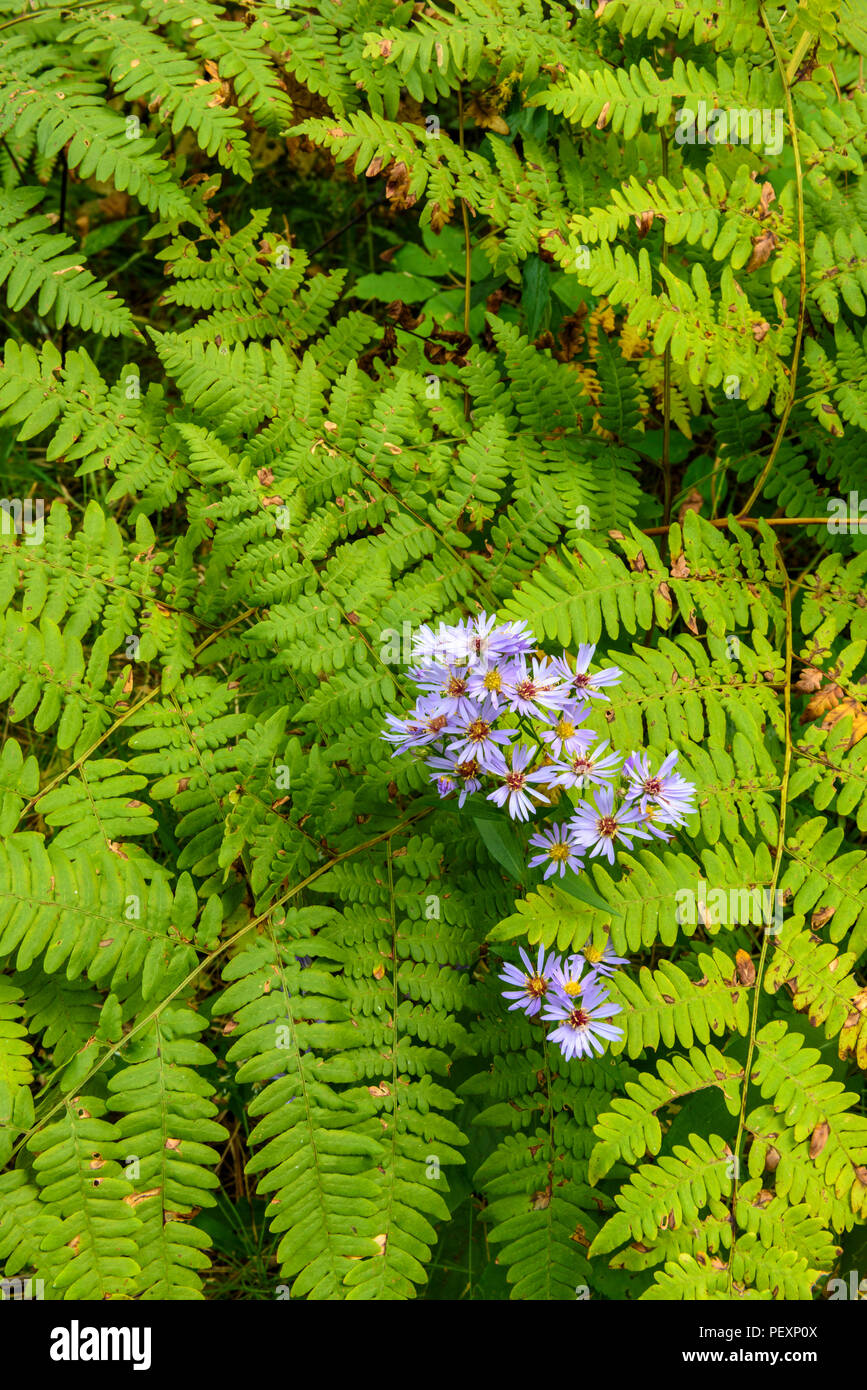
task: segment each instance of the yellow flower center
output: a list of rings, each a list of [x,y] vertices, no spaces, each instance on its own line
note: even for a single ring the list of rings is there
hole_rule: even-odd
[[[485,675],[482,682],[486,690],[493,691],[499,691],[502,687],[502,677],[500,672],[496,670],[492,670]]]
[[[561,719],[556,726],[556,733],[561,739],[570,738],[575,734],[575,725],[571,722],[565,719]]]
[[[583,954],[586,961],[591,965],[597,963],[602,957],[604,952],[604,948],[600,948],[592,945],[587,947],[583,950]]]
[[[478,770],[478,762],[474,759],[470,759],[457,764],[455,770],[460,776],[466,779],[473,779],[477,776]]]
[[[583,982],[578,980],[573,981],[568,981],[564,986],[564,991],[567,995],[572,996],[578,995],[581,991],[583,987]]]
[[[545,993],[547,985],[545,979],[537,975],[525,976],[527,984],[526,986],[529,993],[536,997],[540,997]]]
[[[566,843],[557,843],[550,846],[548,853],[550,858],[556,861],[564,861],[569,858],[570,848]]]

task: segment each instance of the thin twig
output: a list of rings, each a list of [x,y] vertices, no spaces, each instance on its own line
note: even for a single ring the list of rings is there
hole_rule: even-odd
[[[369,204],[359,213],[316,247],[307,253],[310,261],[321,251],[367,216],[385,201],[388,195],[384,194]]]
[[[797,329],[793,355],[789,373],[789,392],[771,451],[751,493],[738,515],[747,515],[760,495],[769,476],[783,440],[795,399],[797,377],[806,313],[807,283],[803,179],[798,136],[791,91],[783,61],[763,6],[759,4],[759,14],[773,50],[782,81],[787,107],[789,129],[792,140],[796,179],[800,281]]]
[[[60,196],[58,231],[62,238],[65,230],[68,177],[68,162],[65,148],[61,157],[61,164],[62,170]],[[65,363],[67,344],[68,323],[65,319],[61,329],[60,349],[61,355]]]
[[[785,617],[785,676],[783,688],[784,700],[785,744],[783,771],[780,789],[779,822],[773,870],[769,888],[770,901],[774,901],[783,858],[786,830],[788,788],[793,746],[791,719],[791,681],[793,657],[792,632],[792,598],[790,581],[778,542],[775,548],[784,591]],[[744,1135],[751,1068],[755,1047],[761,989],[771,933],[766,923],[763,934],[762,945],[754,983],[754,994],[737,1134],[733,1153],[734,1171],[731,1203],[732,1223],[732,1244],[728,1262],[728,1279],[730,1294],[733,1277],[734,1256],[737,1237],[737,1205],[740,1150]]]
[[[463,332],[469,337],[470,331],[471,291],[471,266],[472,250],[466,201],[462,196],[461,205],[465,254],[465,270]],[[464,112],[462,87],[458,88],[459,146],[462,156],[464,152]],[[470,412],[470,394],[465,386],[464,391],[464,415],[468,420]]]
[[[670,457],[671,435],[671,348],[670,337],[665,346],[663,356],[663,440],[662,463],[664,490],[664,523],[666,527],[670,522],[672,498],[671,462]],[[660,130],[662,150],[662,177],[668,177],[668,145],[666,131]],[[668,266],[668,244],[665,224],[662,225],[661,266]]]

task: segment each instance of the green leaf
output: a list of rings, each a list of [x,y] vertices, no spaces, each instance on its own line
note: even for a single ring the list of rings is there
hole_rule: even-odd
[[[524,265],[522,287],[522,304],[526,320],[527,334],[531,340],[537,337],[547,317],[549,310],[551,290],[549,266],[539,255],[529,256]]]
[[[503,823],[502,812],[499,820],[477,814],[474,809],[473,819],[480,836],[491,855],[509,874],[512,879],[519,883],[525,882],[527,874],[527,865],[521,853],[520,841],[510,823]]]

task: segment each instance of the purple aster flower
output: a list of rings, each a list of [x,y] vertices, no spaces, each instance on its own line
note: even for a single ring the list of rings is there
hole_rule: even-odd
[[[565,822],[532,835],[528,841],[530,846],[539,848],[541,852],[529,860],[529,867],[536,867],[544,862],[548,864],[543,877],[547,879],[559,869],[559,876],[563,877],[567,867],[577,874],[583,866],[583,859],[579,856],[578,848]]]
[[[429,697],[422,697],[417,702],[413,710],[404,718],[391,714],[384,716],[391,729],[382,731],[382,738],[397,745],[392,757],[412,749],[432,744],[444,739],[450,731],[448,717],[437,709],[437,702]]]
[[[483,612],[460,626],[465,659],[473,666],[484,665],[498,658],[531,652],[537,647],[536,639],[524,621],[498,624],[496,618]]]
[[[542,714],[543,721],[550,726],[541,732],[541,739],[547,744],[549,753],[555,758],[565,757],[572,754],[586,753],[597,736],[593,731],[578,728],[589,712],[589,706],[582,712],[574,702],[570,702],[561,709],[549,715]]]
[[[642,823],[651,837],[669,842],[673,837],[660,827],[664,825],[679,824],[665,809],[651,802],[647,802],[642,811],[643,819]]]
[[[528,1017],[532,1017],[540,1012],[542,999],[551,986],[555,970],[559,964],[557,956],[552,953],[546,960],[544,944],[540,944],[535,968],[523,948],[519,948],[519,953],[526,968],[525,971],[514,965],[504,963],[504,970],[498,977],[515,988],[503,991],[503,997],[517,1001],[509,1005],[509,1010],[523,1009]]]
[[[555,659],[554,663],[562,679],[567,682],[570,698],[580,700],[591,698],[607,700],[608,696],[604,694],[602,687],[618,684],[623,674],[619,667],[609,667],[594,673],[589,673],[588,668],[596,650],[595,644],[581,644],[578,649],[575,659],[575,670],[571,668],[567,654],[564,650],[562,658]]]
[[[622,754],[613,753],[605,755],[605,750],[609,744],[609,740],[603,740],[593,749],[578,750],[560,761],[553,764],[549,769],[551,785],[556,786],[583,788],[588,785],[611,786],[622,758]]]
[[[587,961],[583,955],[573,954],[554,969],[552,998],[564,993],[569,999],[574,999],[596,980],[596,973],[592,968],[585,977],[581,978]]]
[[[590,848],[591,857],[604,853],[610,863],[614,863],[614,843],[618,840],[631,850],[633,837],[647,839],[651,837],[644,827],[644,816],[638,807],[625,804],[615,810],[613,790],[609,787],[600,787],[594,791],[595,806],[585,803],[578,806],[570,825],[576,844]]]
[[[495,729],[497,712],[489,700],[482,705],[475,706],[473,718],[461,722],[449,731],[458,735],[456,741],[448,746],[447,753],[476,759],[483,770],[502,775],[508,770],[499,744],[508,744],[515,735],[516,730]]]
[[[514,671],[514,661],[507,657],[500,657],[485,664],[481,663],[469,669],[467,686],[470,696],[480,702],[489,699],[493,707],[498,710],[505,691],[513,679]]]
[[[687,816],[695,812],[696,787],[672,770],[678,758],[678,753],[675,749],[665,759],[655,774],[651,770],[648,755],[644,753],[633,753],[624,764],[623,771],[629,782],[625,795],[626,802],[639,801],[642,810],[648,812],[650,806],[657,807],[662,814],[654,814],[652,819],[664,824],[682,825]]]
[[[413,658],[423,665],[465,663],[475,666],[503,657],[529,653],[537,647],[536,639],[524,620],[498,624],[495,616],[482,612],[473,618],[464,620],[454,625],[440,624],[435,630],[425,623],[413,637]]]
[[[497,624],[496,617],[483,612],[461,624],[461,639],[464,659],[474,668],[487,665],[491,658],[499,654],[497,639]]]
[[[623,1035],[623,1029],[604,1021],[620,1013],[620,1007],[611,1001],[605,990],[594,981],[589,981],[584,987],[578,1000],[558,990],[553,991],[543,1015],[544,1020],[559,1024],[548,1035],[549,1040],[558,1044],[566,1061],[584,1055],[592,1058],[594,1050],[602,1055],[606,1041],[613,1040]]]
[[[588,942],[582,949],[582,957],[596,974],[602,976],[613,975],[617,966],[630,964],[628,958],[618,958],[614,952],[609,936],[602,947],[597,947]]]
[[[517,713],[537,719],[543,719],[542,708],[558,708],[567,702],[569,696],[560,674],[547,658],[532,658],[532,672],[527,669],[526,658],[522,656],[516,663],[512,678],[505,691],[505,695],[509,708]]]
[[[476,706],[468,691],[468,676],[466,671],[452,666],[434,664],[410,670],[409,675],[433,702],[432,707],[434,714],[445,714],[452,720],[470,720],[476,712]]]
[[[462,647],[460,636],[461,631],[460,626],[456,627],[440,623],[436,630],[426,624],[421,626],[417,633],[413,635],[413,658],[425,666],[434,664],[447,665],[455,661],[461,655]]]
[[[439,770],[434,772],[430,779],[436,783],[439,795],[443,797],[456,788],[461,788],[458,802],[459,808],[463,806],[468,796],[479,790],[481,786],[479,765],[475,758],[462,758],[451,756],[444,757],[432,757],[427,760],[427,766]]]
[[[506,802],[509,815],[514,819],[525,821],[536,811],[531,797],[540,802],[547,800],[544,796],[530,788],[531,783],[548,780],[547,768],[534,771],[527,771],[527,764],[534,755],[534,751],[529,745],[520,745],[511,749],[512,757],[512,768],[504,773],[504,784],[488,795],[487,799],[491,800],[501,807]]]
[[[488,637],[487,655],[508,656],[525,655],[535,650],[538,644],[534,635],[524,620],[499,624],[495,631]]]

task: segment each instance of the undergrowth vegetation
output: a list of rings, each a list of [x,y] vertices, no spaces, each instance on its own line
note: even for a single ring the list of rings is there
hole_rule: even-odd
[[[592,6],[533,0],[247,0],[82,0],[36,7],[0,0],[0,439],[4,498],[0,512],[0,1269],[52,1299],[809,1299],[835,1296],[834,1280],[866,1265],[867,853],[867,472],[867,19],[859,0],[600,0]],[[533,638],[519,655],[539,685],[615,668],[580,711],[588,739],[639,759],[620,823],[646,826],[611,853],[591,853],[600,784],[564,760],[587,745],[542,743],[526,823],[487,781],[403,754],[382,737],[416,700],[420,640],[485,616]],[[647,779],[673,752],[692,799],[647,831]],[[598,1049],[560,1044],[579,999],[605,1021]],[[528,712],[515,703],[502,716],[507,744]],[[467,765],[473,733],[443,757]]]

